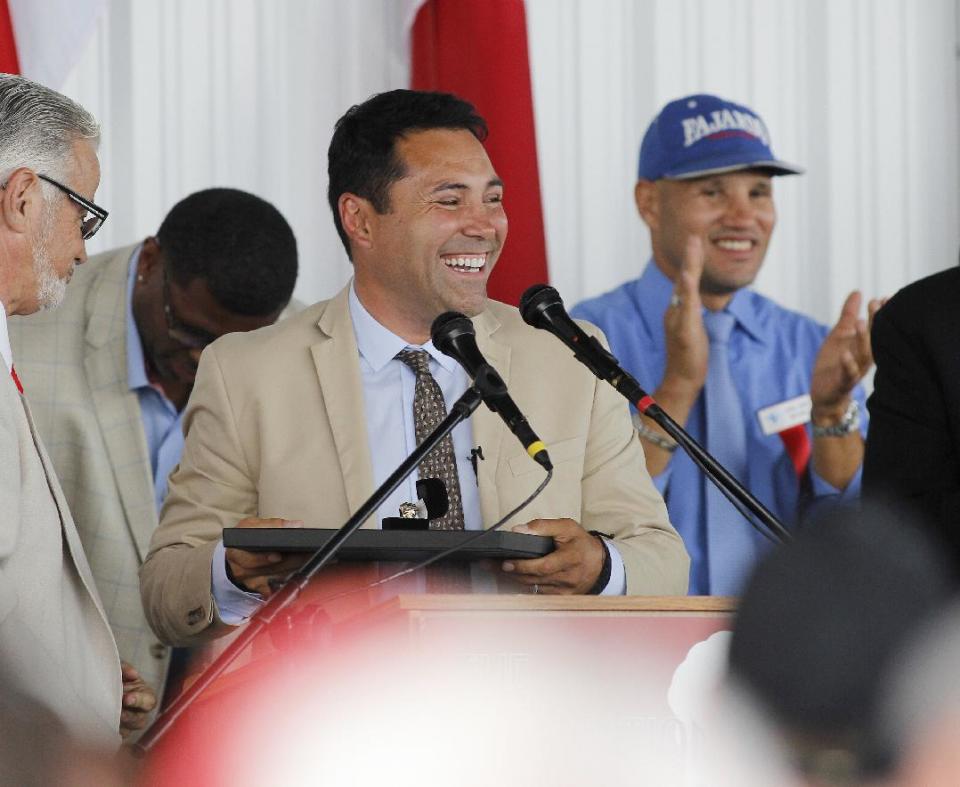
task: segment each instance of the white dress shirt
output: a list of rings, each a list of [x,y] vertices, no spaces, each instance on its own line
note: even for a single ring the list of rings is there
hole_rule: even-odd
[[[6,367],[8,374],[13,365],[12,350],[9,338],[7,319],[4,305],[0,302],[0,354]]]

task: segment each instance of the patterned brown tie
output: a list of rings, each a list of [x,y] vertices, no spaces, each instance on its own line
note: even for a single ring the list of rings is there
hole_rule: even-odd
[[[413,407],[416,439],[419,444],[438,426],[448,414],[440,387],[429,370],[430,355],[426,350],[403,349],[395,357],[413,370],[416,376],[415,391]],[[444,516],[430,522],[431,529],[452,530],[464,530],[464,522],[460,486],[451,434],[447,434],[439,444],[427,455],[418,468],[420,478],[437,478],[442,480],[446,486],[450,507]]]

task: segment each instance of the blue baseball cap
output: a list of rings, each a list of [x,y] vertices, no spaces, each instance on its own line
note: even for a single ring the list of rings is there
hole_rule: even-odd
[[[669,102],[651,123],[644,136],[640,150],[638,177],[644,180],[672,179],[677,180],[753,168],[768,169],[775,175],[802,174],[803,168],[776,159],[770,148],[769,132],[760,117],[749,108],[709,94],[697,94]]]

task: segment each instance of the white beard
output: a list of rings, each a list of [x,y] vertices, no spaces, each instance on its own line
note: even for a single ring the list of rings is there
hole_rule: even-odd
[[[55,213],[51,206],[45,206],[40,235],[34,246],[33,259],[33,267],[38,289],[37,294],[38,311],[54,308],[60,305],[65,297],[68,278],[61,279],[58,275],[51,258],[48,247],[49,238],[52,232]]]

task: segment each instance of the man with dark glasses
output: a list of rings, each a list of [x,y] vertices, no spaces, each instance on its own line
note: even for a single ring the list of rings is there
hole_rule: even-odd
[[[236,189],[214,188],[191,194],[171,209],[156,234],[135,245],[106,252],[91,259],[78,273],[62,309],[10,324],[22,382],[35,394],[38,426],[51,447],[52,461],[61,478],[123,659],[136,665],[142,676],[162,691],[171,654],[148,628],[139,601],[138,573],[166,493],[167,476],[179,460],[182,447],[182,413],[191,391],[201,351],[224,333],[252,330],[273,323],[289,302],[297,274],[297,244],[288,223],[271,203]],[[85,238],[97,231],[107,212],[62,183],[43,177],[65,196]]]

